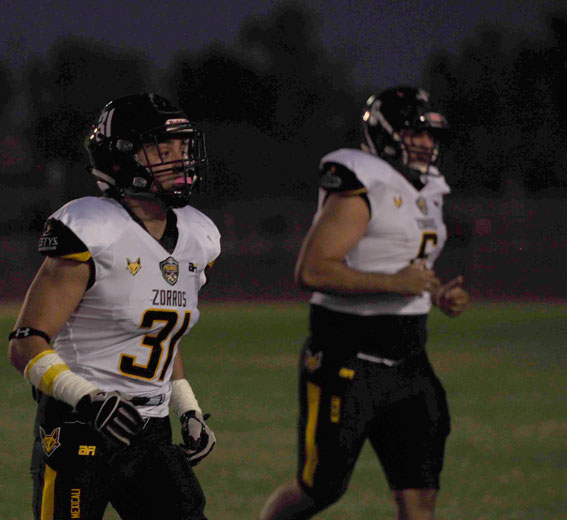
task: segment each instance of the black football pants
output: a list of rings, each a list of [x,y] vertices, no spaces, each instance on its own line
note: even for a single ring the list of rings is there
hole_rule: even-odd
[[[87,425],[78,421],[65,404],[42,395],[35,427],[35,437],[31,469],[34,487],[33,504],[35,520],[67,520],[77,518],[84,520],[102,520],[109,502],[124,520],[206,520],[204,515],[205,497],[197,479],[180,447],[172,445],[171,429],[168,417],[148,420],[142,432],[136,437],[131,446],[114,450],[108,447],[100,436]]]

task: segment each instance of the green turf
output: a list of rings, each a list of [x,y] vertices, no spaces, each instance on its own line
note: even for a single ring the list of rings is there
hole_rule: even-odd
[[[567,410],[566,373],[567,305],[503,304],[476,304],[463,317],[451,320],[434,312],[430,320],[429,354],[447,390],[453,419],[453,430],[449,440],[436,518],[443,520],[556,520],[567,517]],[[306,331],[306,305],[220,305],[204,304],[201,321],[183,344],[186,368],[203,408],[213,414],[210,422],[219,440],[214,453],[196,469],[208,498],[207,516],[214,520],[254,519],[264,500],[274,487],[293,476],[295,468],[296,367],[297,353]],[[0,391],[3,423],[0,433],[0,517],[4,520],[31,520],[30,505],[31,488],[28,470],[34,404],[23,379],[2,357],[0,364]],[[374,454],[366,446],[344,499],[317,518],[329,520],[394,518],[390,495]],[[0,322],[0,333],[4,339],[15,318],[7,315]],[[118,517],[109,510],[104,520],[114,520]]]

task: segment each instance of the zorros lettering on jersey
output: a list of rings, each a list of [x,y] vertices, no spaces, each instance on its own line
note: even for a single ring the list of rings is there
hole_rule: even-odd
[[[164,290],[152,289],[153,296],[152,297],[152,303],[154,306],[183,307],[187,307],[186,291]]]
[[[175,285],[178,279],[179,273],[179,263],[171,256],[166,259],[160,262],[160,267],[163,277],[167,283],[171,285]]]
[[[435,229],[438,227],[436,222],[435,219],[431,218],[416,218],[416,222],[418,227],[420,230]]]

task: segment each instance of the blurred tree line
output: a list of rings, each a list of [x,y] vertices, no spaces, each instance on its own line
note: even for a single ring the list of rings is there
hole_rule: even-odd
[[[206,133],[211,163],[211,175],[205,204],[221,207],[230,200],[285,196],[314,203],[319,157],[340,146],[358,146],[360,139],[360,110],[367,95],[388,85],[355,86],[350,65],[334,57],[317,38],[318,15],[294,0],[283,2],[264,18],[252,17],[240,27],[238,46],[215,43],[205,49],[178,52],[166,70],[158,70],[140,53],[121,51],[100,42],[71,37],[57,40],[44,57],[28,64],[18,84],[7,62],[0,62],[0,170],[3,185],[2,202],[5,216],[1,230],[4,234],[38,228],[49,213],[69,198],[97,193],[94,180],[83,172],[87,159],[81,143],[104,104],[111,99],[137,91],[155,91],[174,99]],[[533,196],[563,196],[567,181],[567,149],[563,144],[567,131],[567,97],[563,94],[567,78],[567,11],[546,14],[546,33],[537,41],[518,36],[512,43],[504,26],[479,27],[477,37],[463,46],[457,55],[441,52],[432,55],[423,72],[423,86],[432,92],[434,99],[447,116],[454,131],[443,173],[461,195],[498,197],[511,179]]]
[[[531,196],[563,197],[567,186],[567,149],[564,144],[567,133],[567,98],[564,93],[567,86],[567,11],[548,13],[545,18],[546,32],[542,40],[531,41],[522,37],[510,37],[504,25],[495,25],[478,29],[478,38],[465,44],[457,57],[441,52],[431,57],[423,75],[427,84],[446,113],[454,130],[448,171],[452,185],[458,190],[477,195],[499,194],[510,179]]]

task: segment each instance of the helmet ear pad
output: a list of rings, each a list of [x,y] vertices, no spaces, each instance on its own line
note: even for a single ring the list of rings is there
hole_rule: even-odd
[[[373,145],[375,150],[375,154],[383,158],[394,160],[402,157],[402,149],[399,142],[391,135],[382,128],[381,125],[376,125],[366,127],[367,138]]]
[[[135,152],[136,147],[131,141],[103,136],[98,136],[96,148],[96,158],[91,158],[92,168],[97,170],[96,175],[109,185],[112,190],[116,190],[121,199],[128,192],[141,192],[148,191],[153,181],[153,176],[150,170],[142,164]],[[100,173],[107,174],[101,177]]]

